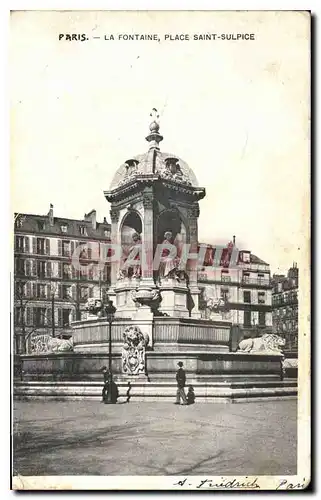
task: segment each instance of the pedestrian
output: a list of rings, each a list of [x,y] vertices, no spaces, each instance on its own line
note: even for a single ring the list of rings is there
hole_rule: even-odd
[[[117,386],[112,377],[112,373],[108,370],[106,366],[103,366],[101,370],[103,372],[104,378],[104,386],[102,392],[102,402],[106,404],[106,403],[111,402],[112,404],[116,404],[119,396],[119,391]],[[110,399],[109,396],[109,387],[111,391]]]
[[[183,364],[180,360],[178,363],[179,368],[176,373],[177,389],[176,399],[176,403],[174,404],[181,404],[179,399],[182,399],[182,403],[183,405],[187,405],[187,401],[184,388],[186,383],[186,378],[185,371],[183,368]]]
[[[195,394],[194,389],[192,385],[190,385],[188,389],[187,397],[187,401],[188,405],[194,404],[195,400]]]
[[[103,403],[106,401],[107,397],[108,386],[109,376],[109,371],[108,371],[106,366],[104,366],[100,369],[103,373],[104,380],[104,384],[102,392],[102,398],[101,402]]]

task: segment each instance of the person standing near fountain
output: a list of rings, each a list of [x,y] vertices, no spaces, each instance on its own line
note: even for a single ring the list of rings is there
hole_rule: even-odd
[[[174,404],[181,404],[179,399],[182,399],[182,404],[184,405],[188,405],[187,401],[184,388],[185,388],[186,382],[186,376],[185,371],[183,368],[183,364],[182,362],[178,362],[179,369],[177,371],[176,376],[177,386],[176,403]]]

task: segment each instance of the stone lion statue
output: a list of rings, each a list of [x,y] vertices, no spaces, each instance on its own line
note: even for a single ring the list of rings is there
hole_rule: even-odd
[[[73,349],[73,344],[72,339],[68,339],[51,338],[48,343],[48,347],[51,352],[59,352],[72,351]]]
[[[282,353],[282,348],[285,344],[285,339],[275,334],[265,334],[261,337],[253,338],[249,338],[241,340],[238,346],[238,351],[247,352],[261,352]]]
[[[39,335],[32,337],[31,342],[31,352],[35,354],[39,354],[55,352],[64,352],[73,351],[73,345],[72,338],[68,339],[62,339],[51,336],[47,334]]]

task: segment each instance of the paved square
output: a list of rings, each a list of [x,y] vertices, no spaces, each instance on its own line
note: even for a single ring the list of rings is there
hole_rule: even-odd
[[[296,474],[297,432],[297,406],[295,400],[231,404],[221,404],[201,403],[190,406],[177,406],[170,403],[154,402],[105,405],[94,401],[34,402],[15,402],[13,427],[14,441],[14,474],[27,475],[227,475],[279,475]]]

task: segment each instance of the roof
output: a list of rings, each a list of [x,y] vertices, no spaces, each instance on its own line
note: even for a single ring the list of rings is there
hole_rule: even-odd
[[[190,185],[194,187],[198,187],[198,181],[193,171],[186,162],[174,154],[159,151],[158,149],[151,149],[145,153],[135,156],[126,161],[117,169],[110,186],[110,190],[113,190],[120,186],[132,181],[137,178],[147,175],[153,175],[158,174],[159,177],[168,180],[172,180],[184,184]]]
[[[69,237],[74,237],[78,239],[106,239],[105,232],[106,230],[110,231],[111,226],[108,222],[96,223],[96,229],[94,229],[91,220],[81,220],[57,217],[53,217],[53,225],[50,224],[49,217],[48,215],[41,215],[20,213],[15,215],[17,218],[15,226],[15,232],[25,232],[47,235],[53,235]],[[81,227],[86,227],[86,234],[81,233]],[[67,231],[63,232],[61,228],[63,226],[67,226]],[[21,225],[17,224],[19,220]]]
[[[257,264],[268,265],[269,265],[269,264],[261,259],[255,255],[251,253],[251,263]]]
[[[240,253],[245,251],[250,253],[250,262],[254,264],[269,265],[269,264],[247,250],[240,250],[239,249]],[[199,245],[207,246],[209,248],[216,249],[216,245],[208,244],[203,242],[199,242]],[[224,258],[225,254],[224,256],[225,248],[222,253],[222,257]],[[220,245],[220,248],[222,248],[222,245]],[[227,251],[227,247],[226,245],[226,249]]]

